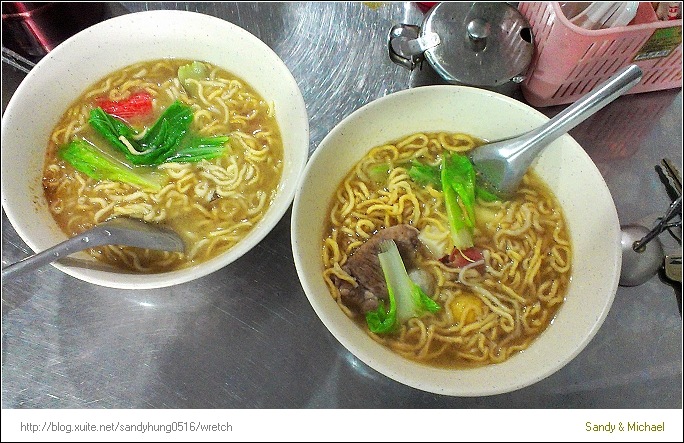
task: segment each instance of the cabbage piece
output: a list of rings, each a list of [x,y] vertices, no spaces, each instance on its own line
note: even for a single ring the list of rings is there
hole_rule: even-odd
[[[421,163],[417,161],[412,161],[408,173],[412,180],[423,186],[430,184],[439,191],[441,188],[440,167]]]
[[[476,182],[476,173],[468,157],[457,153],[446,154],[442,158],[440,165],[434,166],[413,161],[408,172],[413,181],[422,186],[431,185],[436,189],[442,191],[444,197],[451,238],[454,246],[461,251],[473,246],[473,234],[475,223],[475,205],[476,197],[485,201],[500,200],[496,195],[478,186]],[[442,241],[434,241],[435,233],[425,233],[421,239],[428,244],[432,253],[437,255],[441,252],[448,253],[451,249],[444,245]]]
[[[443,157],[441,172],[441,180],[445,203],[445,207],[453,241],[456,248],[462,250],[473,246],[473,232],[475,224],[474,208],[475,200],[475,171],[469,159],[462,155],[455,154]]]
[[[188,95],[192,97],[197,97],[199,89],[199,80],[204,80],[208,79],[208,70],[205,64],[195,61],[190,64],[184,65],[178,68],[177,76],[181,84]]]

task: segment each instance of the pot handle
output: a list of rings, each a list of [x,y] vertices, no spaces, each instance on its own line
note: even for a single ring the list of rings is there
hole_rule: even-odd
[[[423,54],[426,50],[436,46],[441,42],[438,34],[432,33],[420,36],[420,27],[415,25],[403,24],[393,25],[389,33],[388,40],[388,45],[389,57],[393,62],[412,71],[423,58]]]

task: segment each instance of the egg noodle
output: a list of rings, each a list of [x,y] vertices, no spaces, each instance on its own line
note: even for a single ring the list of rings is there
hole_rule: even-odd
[[[571,276],[572,249],[561,207],[546,185],[531,170],[526,174],[516,195],[508,201],[485,202],[477,200],[474,245],[483,249],[483,260],[458,269],[440,263],[439,256],[425,252],[419,253],[419,266],[432,276],[434,287],[428,295],[442,307],[438,312],[411,319],[394,334],[375,334],[368,329],[363,315],[343,303],[334,280],[344,280],[356,285],[355,279],[342,268],[351,254],[378,230],[399,224],[409,224],[421,231],[421,236],[437,243],[448,242],[449,230],[441,191],[430,186],[420,187],[409,177],[407,163],[414,159],[434,165],[439,165],[441,156],[450,151],[463,153],[483,142],[466,134],[417,133],[391,144],[375,147],[355,165],[338,187],[331,205],[322,250],[325,282],[341,309],[367,331],[372,338],[407,358],[443,367],[471,367],[501,362],[526,348],[549,325],[563,301]],[[389,164],[387,181],[379,185],[371,176]]]
[[[187,247],[186,254],[113,246],[91,249],[90,254],[106,262],[139,272],[161,272],[184,267],[210,259],[234,246],[249,233],[263,216],[275,197],[283,168],[283,146],[272,103],[268,103],[241,79],[221,68],[205,63],[209,72],[207,80],[187,80],[196,84],[197,92],[192,98],[184,91],[176,75],[179,67],[192,62],[188,60],[164,59],[135,64],[120,70],[105,78],[84,93],[66,112],[51,134],[45,162],[43,184],[51,213],[64,232],[70,236],[80,233],[113,216],[128,216],[162,224],[178,232]],[[163,163],[155,173],[168,174],[168,180],[160,190],[152,191],[124,183],[106,180],[96,180],[78,171],[57,156],[58,146],[78,138],[99,140],[87,122],[96,97],[106,97],[111,100],[122,100],[143,89],[152,95],[156,115],[176,100],[192,107],[194,117],[190,129],[201,136],[230,135],[229,148],[223,157],[193,163]]]

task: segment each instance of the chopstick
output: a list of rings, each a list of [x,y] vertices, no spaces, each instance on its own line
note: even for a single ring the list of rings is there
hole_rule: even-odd
[[[28,74],[35,65],[35,63],[29,60],[12,50],[3,46],[2,49],[2,61]]]

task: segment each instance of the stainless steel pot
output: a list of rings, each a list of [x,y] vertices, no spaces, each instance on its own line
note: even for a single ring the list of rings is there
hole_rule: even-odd
[[[466,2],[443,2],[435,5],[427,12],[421,25],[398,24],[391,28],[388,38],[389,57],[395,63],[412,70],[422,65],[425,59],[446,83],[481,87],[486,89],[505,90],[506,84],[522,82],[533,57],[534,49],[532,30],[527,20],[516,8],[506,3]]]

